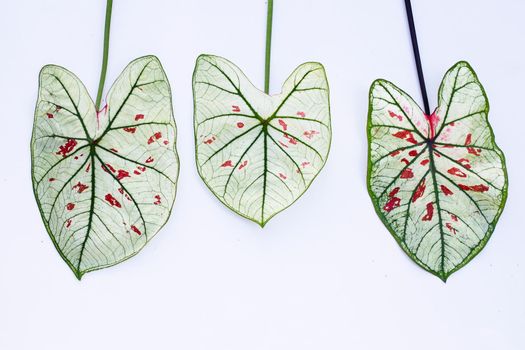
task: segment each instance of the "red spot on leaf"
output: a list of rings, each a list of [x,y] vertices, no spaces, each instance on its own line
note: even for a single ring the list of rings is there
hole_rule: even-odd
[[[144,119],[144,115],[142,114],[136,114],[134,120],[135,118],[135,122],[136,121],[143,119]]]
[[[164,140],[163,143],[164,145],[168,145],[169,143],[169,141],[168,140]]]
[[[119,169],[116,177],[118,181],[119,180],[120,180],[127,177],[131,177],[130,176],[129,172],[121,169]]]
[[[458,217],[456,215],[452,214],[450,214],[452,220],[456,222],[458,221]]]
[[[306,162],[302,162],[301,165],[303,168],[304,168],[309,165],[310,165],[310,162],[304,161]]]
[[[288,134],[284,134],[284,137],[287,139],[290,144],[295,145],[297,144],[297,140],[293,137],[289,136]]]
[[[386,212],[390,212],[391,211],[395,208],[399,207],[401,201],[402,200],[395,195],[399,192],[400,188],[396,187],[388,195],[390,199],[388,201],[384,206],[383,208]]]
[[[288,179],[287,178],[287,176],[282,173],[279,173],[279,177],[284,180]]]
[[[112,148],[109,150],[115,153],[118,153],[118,150],[114,148]]]
[[[472,147],[467,147],[467,149],[468,153],[473,155],[476,156],[480,156],[481,149],[476,149]],[[472,134],[468,133],[470,134],[467,134],[465,142],[465,146],[467,146],[471,144],[472,140]]]
[[[312,139],[314,135],[319,134],[319,132],[314,130],[309,130],[311,131],[305,131],[303,134],[306,138],[311,139]]]
[[[105,195],[105,199],[109,204],[118,208],[121,208],[121,206],[120,202],[116,199],[109,193]]]
[[[284,144],[283,142],[279,140],[280,141],[278,141],[280,145],[286,148],[288,148],[288,145]]]
[[[433,203],[431,202],[426,204],[426,213],[424,217],[423,215],[422,221],[431,221],[433,217],[434,209]]]
[[[238,128],[242,128],[246,125],[242,122],[237,122],[237,124],[236,124]]]
[[[413,178],[414,176],[412,169],[408,168],[407,168],[402,171],[400,178],[405,179]]]
[[[230,160],[228,160],[224,162],[220,167],[233,167],[232,161]]]
[[[247,166],[248,162],[246,159],[244,162],[242,162],[238,168],[238,170],[240,170]]]
[[[72,223],[72,219],[68,219],[66,222],[66,228],[69,228],[70,227]]]
[[[141,235],[143,233],[134,225],[133,225],[130,227],[132,231],[136,233],[137,235]]]
[[[403,139],[413,144],[417,144],[417,140],[413,137],[412,132],[411,132],[407,130],[404,130],[400,131],[396,132],[398,133],[393,134],[393,136],[398,138]]]
[[[73,210],[75,208],[75,204],[73,203],[69,203],[66,205],[66,209],[69,211]]]
[[[392,152],[389,154],[391,157],[393,157],[401,153],[401,152],[400,150],[396,150]]]
[[[426,188],[425,179],[423,179],[423,180],[419,185],[413,195],[412,200],[413,203],[417,201],[416,200],[423,196],[424,193]]]
[[[131,197],[126,193],[125,192],[123,188],[122,187],[118,189],[118,192],[122,194],[128,201],[131,201]]]
[[[141,172],[145,172],[147,168],[143,166],[139,166],[137,167]]]
[[[296,115],[301,117],[304,118],[305,116],[305,112],[301,111],[298,111],[296,114]]]
[[[400,121],[404,120],[403,119],[403,117],[402,116],[397,114],[392,111],[389,110],[388,112],[390,116],[390,117],[395,118],[396,118]]]
[[[157,205],[161,204],[161,199],[160,194],[159,196],[158,194],[154,196],[155,200],[153,204]]]
[[[446,223],[446,225],[445,225],[447,229],[448,229],[455,235],[457,233],[457,229],[454,228],[451,223]]]
[[[49,182],[53,182],[56,181],[56,178],[49,178]]]
[[[153,159],[150,155],[145,161],[145,163],[146,163],[148,164],[153,162],[154,161],[154,157]]]
[[[412,150],[409,152],[409,156],[415,157],[416,155],[417,157],[418,152],[416,150]]]
[[[104,171],[109,173],[111,171],[113,173],[117,172],[116,171],[115,168],[114,168],[108,163],[104,164],[101,165],[101,166]]]
[[[217,137],[213,136],[208,139],[206,139],[203,141],[204,143],[209,145],[213,143],[216,139],[216,138]]]
[[[235,105],[232,105],[232,112],[233,112],[237,113],[241,111],[240,107]]]
[[[73,139],[68,139],[66,143],[63,145],[59,146],[59,149],[57,153],[55,154],[60,155],[61,155],[64,157],[66,157],[68,153],[72,152],[76,145],[77,145],[77,141]]]
[[[51,113],[46,113],[46,114],[49,119],[53,119],[54,117],[55,116]]]
[[[462,189],[462,190],[469,191],[478,192],[482,193],[488,191],[489,189],[489,187],[485,185],[482,184],[469,186],[467,185],[462,184],[458,184],[458,187]]]
[[[91,163],[88,163],[88,164],[85,171],[86,173],[89,172],[91,165]]]
[[[155,132],[157,133],[153,133],[155,134],[149,138],[147,142],[149,144],[151,144],[156,141],[154,140],[158,140],[162,137],[162,133],[160,132]]]
[[[83,184],[80,182],[77,183],[77,184],[72,187],[72,189],[78,191],[76,192],[81,193],[85,191],[88,187],[87,185]]]
[[[136,132],[136,127],[128,127],[123,129],[125,132],[132,133],[132,134]]]
[[[465,178],[468,176],[456,167],[453,167],[446,171],[450,174],[458,177]]]
[[[411,164],[409,163],[411,162],[407,159],[405,158],[401,158],[403,159],[399,160],[407,165]]]
[[[283,131],[286,131],[287,129],[287,124],[281,119],[279,119],[278,122],[281,127],[282,127]]]
[[[453,195],[453,193],[449,188],[444,185],[440,185],[441,190],[446,196]]]
[[[428,164],[430,161],[429,159],[425,159],[421,161],[420,164],[424,166]]]

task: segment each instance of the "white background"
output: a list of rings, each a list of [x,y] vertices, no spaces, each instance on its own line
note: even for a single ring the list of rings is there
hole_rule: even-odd
[[[170,221],[139,255],[115,267],[88,274],[79,283],[55,250],[42,224],[31,188],[29,147],[39,68],[48,63],[60,64],[76,73],[95,96],[100,68],[105,0],[1,0],[0,21],[0,121],[0,349],[127,349],[235,350],[386,349],[525,349],[525,289],[524,180],[525,114],[523,110],[525,71],[525,1],[438,0],[434,1],[414,0],[414,9],[431,108],[435,107],[437,89],[445,71],[461,58],[471,63],[485,87],[491,103],[490,120],[507,159],[510,182],[508,202],[490,243],[472,262],[451,277],[446,284],[414,264],[397,245],[375,213],[366,190],[366,126],[368,88],[375,78],[388,78],[421,102],[402,0],[354,1],[275,0],[271,91],[276,94],[285,78],[302,62],[314,60],[325,64],[331,89],[333,144],[327,165],[305,195],[289,209],[273,218],[264,229],[226,209],[208,190],[198,176],[194,162],[191,79],[196,57],[201,53],[219,54],[233,61],[261,88],[263,79],[266,4],[264,0],[114,1],[107,87],[131,59],[147,54],[156,54],[164,65],[173,89],[181,167],[177,199]]]

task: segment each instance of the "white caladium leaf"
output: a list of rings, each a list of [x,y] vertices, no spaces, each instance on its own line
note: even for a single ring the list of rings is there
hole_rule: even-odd
[[[468,63],[460,61],[446,73],[439,90],[437,109],[430,115],[426,115],[408,95],[388,81],[378,80],[371,85],[368,124],[369,158],[368,180],[369,192],[379,216],[402,248],[416,263],[445,281],[453,273],[465,265],[484,247],[493,231],[505,204],[507,193],[507,177],[503,152],[497,147],[488,119],[489,104],[485,92],[476,75]]]
[[[87,272],[114,265],[138,253],[167,221],[175,198],[179,164],[175,146],[176,138],[176,127],[173,119],[170,87],[161,65],[156,57],[148,56],[133,61],[125,69],[111,88],[107,96],[107,105],[99,113],[81,81],[72,73],[62,67],[49,65],[42,69],[31,145],[33,187],[43,221],[52,240],[61,255],[79,279]]]
[[[329,151],[331,139],[328,84],[323,66],[318,63],[304,63],[297,68],[285,82],[281,94],[270,96],[254,87],[240,69],[226,59],[215,56],[203,55],[197,59],[193,80],[196,158],[199,174],[210,189],[222,202],[235,212],[263,226],[272,217],[289,206],[303,194],[323,167]]]

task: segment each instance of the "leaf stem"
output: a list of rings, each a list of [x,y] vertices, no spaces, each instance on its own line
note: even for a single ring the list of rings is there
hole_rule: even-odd
[[[99,83],[96,101],[95,105],[98,112],[100,109],[100,105],[102,97],[106,75],[107,68],[109,47],[110,27],[111,22],[112,6],[113,0],[107,0],[105,22],[103,52],[102,64]]]
[[[422,66],[419,50],[416,32],[411,4],[411,0],[405,0],[405,5],[407,16],[410,33],[412,46],[414,55],[419,82],[421,92],[424,106],[424,110],[427,115],[430,115],[430,111],[427,93],[425,83]]]
[[[266,39],[265,62],[265,71],[264,92],[269,94],[270,72],[271,47],[272,28],[273,14],[273,0],[267,0],[268,5],[267,10],[267,16]]]

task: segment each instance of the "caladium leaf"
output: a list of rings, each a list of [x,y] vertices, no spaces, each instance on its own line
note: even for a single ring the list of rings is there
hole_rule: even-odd
[[[507,178],[504,155],[495,143],[493,132],[488,122],[489,105],[485,92],[476,75],[468,63],[460,61],[446,73],[439,90],[437,109],[430,115],[426,115],[408,95],[387,80],[377,80],[371,85],[368,124],[369,157],[368,180],[369,192],[379,216],[402,248],[415,262],[444,281],[454,272],[465,265],[484,247],[493,231],[505,204],[507,193]]]
[[[179,164],[175,147],[176,127],[173,119],[170,87],[161,65],[156,57],[148,56],[133,61],[127,66],[111,88],[107,96],[107,105],[98,113],[85,87],[75,75],[62,67],[51,65],[42,68],[39,79],[40,84],[31,145],[33,187],[43,221],[52,240],[61,255],[79,279],[87,272],[114,265],[138,253],[167,221],[175,198]]]
[[[193,80],[194,102],[194,120],[197,168],[201,177],[213,193],[227,206],[239,214],[263,226],[272,217],[289,206],[304,193],[325,164],[331,141],[331,132],[328,84],[323,66],[318,63],[304,63],[297,68],[284,83],[281,94],[270,96],[255,88],[240,69],[226,59],[215,56],[201,55],[197,60]]]

